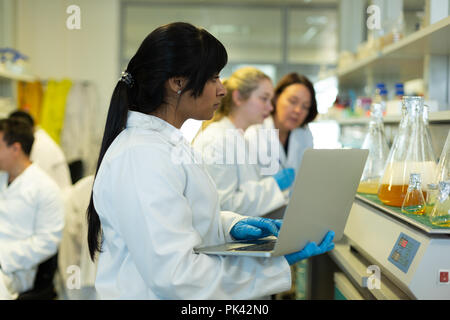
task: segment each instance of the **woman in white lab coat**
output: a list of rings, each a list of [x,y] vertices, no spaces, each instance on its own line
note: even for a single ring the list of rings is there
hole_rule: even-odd
[[[245,67],[236,71],[224,83],[227,93],[212,120],[203,123],[202,127],[193,142],[193,147],[203,156],[205,167],[213,179],[217,187],[222,210],[228,210],[251,216],[262,216],[286,204],[287,198],[283,193],[284,189],[289,187],[294,177],[293,170],[286,170],[282,172],[283,176],[288,175],[288,181],[283,181],[281,177],[261,174],[257,160],[258,154],[252,154],[256,148],[252,149],[245,140],[244,134],[248,127],[255,124],[261,124],[270,114],[273,109],[271,102],[273,95],[273,87],[271,79],[261,71],[253,67]]]
[[[186,23],[174,23],[157,28],[147,36],[129,63],[114,91],[108,113],[93,191],[88,210],[88,242],[91,258],[99,257],[95,287],[101,299],[247,299],[285,290],[291,286],[289,265],[301,259],[333,249],[331,237],[326,238],[320,246],[308,244],[303,250],[286,256],[268,259],[245,257],[230,257],[196,254],[193,248],[222,243],[232,238],[243,239],[266,234],[268,230],[276,234],[275,223],[266,219],[245,217],[233,212],[220,212],[218,198],[214,183],[206,171],[197,162],[198,158],[179,130],[184,121],[189,118],[203,120],[211,118],[225,91],[219,79],[219,73],[226,63],[227,55],[224,46],[205,30]]]
[[[277,152],[272,152],[272,161],[276,161],[280,163],[280,169],[291,167],[297,170],[300,166],[304,151],[309,148],[313,148],[313,137],[308,125],[311,122],[316,118],[318,113],[314,87],[310,80],[304,76],[296,73],[291,73],[284,76],[278,83],[275,89],[273,101],[274,109],[271,116],[266,118],[263,124],[250,127],[246,133],[246,138],[250,143],[257,140],[258,136],[258,130],[265,129],[279,129],[279,136]],[[261,149],[257,151],[265,154],[274,148],[273,141],[268,140],[266,144],[262,143],[258,145]],[[260,163],[260,166],[264,168],[265,164]]]

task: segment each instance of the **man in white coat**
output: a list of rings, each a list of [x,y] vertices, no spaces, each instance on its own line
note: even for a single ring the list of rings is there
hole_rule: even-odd
[[[1,119],[0,124],[0,279],[0,299],[15,299],[21,293],[32,289],[38,265],[56,253],[59,244],[64,223],[64,213],[63,204],[59,188],[51,178],[37,166],[31,162],[29,156],[34,139],[32,128],[26,122],[16,119]]]
[[[56,142],[41,128],[35,126],[34,120],[28,113],[21,111],[16,111],[10,114],[9,118],[21,119],[28,122],[34,129],[34,136],[35,140],[30,155],[30,160],[36,164],[50,176],[55,181],[62,191],[67,191],[68,188],[72,186],[72,182],[69,167],[64,154],[62,150]]]

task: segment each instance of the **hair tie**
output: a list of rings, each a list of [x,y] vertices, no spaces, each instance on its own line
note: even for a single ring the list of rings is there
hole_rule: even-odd
[[[129,72],[125,71],[124,70],[121,74],[121,78],[118,80],[125,82],[129,88],[133,87],[134,83],[134,80],[132,76]]]

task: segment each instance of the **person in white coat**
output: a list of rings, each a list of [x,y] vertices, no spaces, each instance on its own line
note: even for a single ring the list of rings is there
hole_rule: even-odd
[[[59,244],[64,224],[64,210],[62,198],[58,186],[44,171],[30,161],[29,156],[34,139],[32,128],[26,122],[15,119],[1,119],[0,124],[0,279],[0,299],[16,299],[19,294],[32,289],[38,265],[55,254]]]
[[[86,212],[90,199],[94,180],[94,176],[92,175],[81,179],[74,184],[70,191],[65,193],[65,225],[58,253],[58,275],[57,280],[58,295],[59,299],[96,300],[96,294],[94,284],[95,280],[96,266],[91,260],[86,240],[87,235]]]
[[[259,154],[252,154],[257,148],[251,148],[245,139],[244,134],[248,127],[254,124],[261,124],[270,114],[273,109],[271,102],[273,95],[273,87],[271,79],[261,71],[253,67],[244,67],[234,72],[224,83],[227,93],[211,120],[203,123],[202,127],[193,141],[193,146],[203,157],[206,168],[216,184],[222,210],[228,210],[251,216],[262,216],[287,204],[287,198],[283,192],[293,181],[293,170],[285,170],[281,176],[264,175],[260,170],[257,159]],[[280,178],[290,174],[287,182]],[[279,163],[275,162],[277,168]],[[273,173],[279,171],[275,169]]]
[[[23,111],[14,111],[8,116],[11,118],[21,119],[28,122],[34,129],[34,141],[30,156],[31,161],[36,164],[48,174],[57,184],[61,189],[64,192],[72,186],[72,182],[69,167],[64,154],[62,150],[54,140],[45,131],[45,130],[35,125],[34,119],[27,113]]]
[[[283,291],[291,285],[289,264],[311,255],[323,253],[333,248],[332,237],[325,238],[320,246],[308,245],[301,251],[286,256],[267,259],[196,254],[193,249],[201,246],[219,244],[231,239],[246,239],[277,233],[278,224],[270,219],[247,217],[231,212],[221,212],[214,182],[198,161],[198,157],[184,138],[179,129],[186,119],[206,120],[211,118],[225,92],[218,73],[226,65],[227,53],[222,44],[207,31],[186,23],[178,22],[159,27],[147,36],[131,60],[114,90],[109,109],[91,198],[88,210],[88,242],[91,258],[99,258],[95,286],[101,299],[246,299]]]
[[[304,76],[295,73],[291,73],[284,76],[278,83],[275,89],[274,97],[272,101],[274,108],[271,116],[266,118],[263,124],[250,127],[246,132],[246,138],[250,143],[258,140],[258,131],[262,129],[268,130],[275,129],[279,129],[279,139],[277,142],[276,152],[270,151],[274,149],[273,140],[268,140],[264,143],[257,144],[262,149],[257,151],[266,154],[271,154],[272,161],[276,161],[280,163],[280,170],[290,167],[297,170],[300,166],[303,156],[305,150],[314,146],[312,133],[307,124],[316,118],[318,113],[314,87],[310,80]],[[260,163],[260,166],[264,167],[267,165]]]
[[[271,116],[266,118],[263,124],[250,127],[246,132],[246,140],[250,143],[257,143],[259,153],[268,154],[272,162],[278,162],[280,165],[279,170],[289,167],[293,168],[297,171],[299,169],[305,150],[314,146],[312,134],[307,124],[314,120],[318,114],[314,88],[312,83],[305,76],[294,73],[289,73],[280,80],[275,88],[274,97],[272,101],[274,108]],[[280,294],[281,298],[295,296],[298,290],[295,286],[297,274],[297,267],[300,269],[305,269],[307,265],[307,260],[299,262],[299,265],[292,266],[292,274],[294,286],[288,291]],[[262,130],[272,130],[277,129],[279,133],[278,139],[266,139],[258,133]],[[267,168],[266,163],[258,162],[262,169]],[[279,212],[273,215],[273,217],[280,217]]]

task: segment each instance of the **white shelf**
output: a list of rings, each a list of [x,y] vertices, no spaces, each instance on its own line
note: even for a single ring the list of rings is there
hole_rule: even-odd
[[[450,55],[450,16],[440,21],[408,36],[402,39],[398,42],[387,46],[381,50],[366,58],[358,61],[348,67],[337,70],[336,75],[339,79],[340,86],[360,86],[368,77],[381,78],[386,78],[393,77],[398,81],[402,82],[423,77],[424,67],[424,56],[428,54],[437,55]]]
[[[22,74],[15,74],[8,71],[4,71],[0,70],[0,79],[5,79],[19,81],[31,82],[36,80],[36,77],[30,75]]]
[[[341,125],[358,125],[365,124],[369,123],[370,119],[369,117],[363,117],[359,118],[335,119],[323,119],[318,121],[335,121]],[[429,114],[429,123],[450,123],[450,110],[448,111],[433,112]],[[399,115],[397,116],[386,116],[382,119],[384,123],[397,123],[401,120],[401,116]]]

